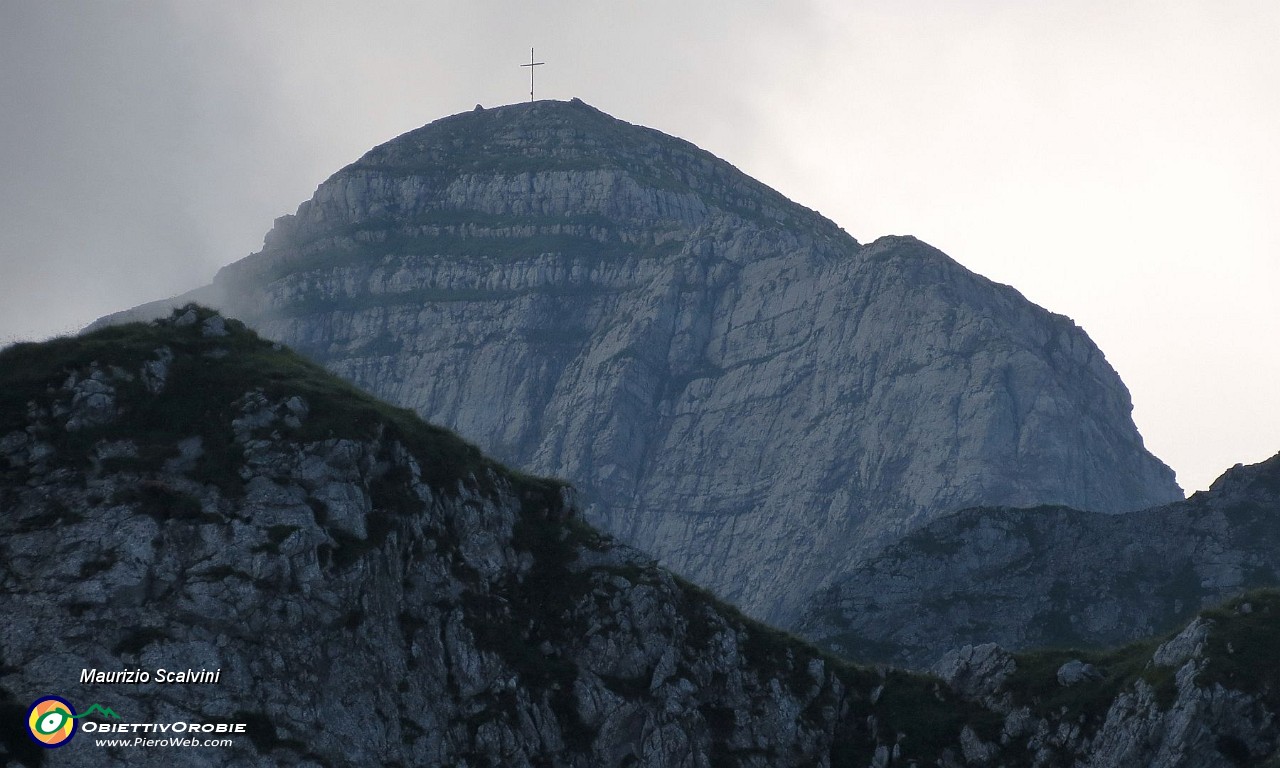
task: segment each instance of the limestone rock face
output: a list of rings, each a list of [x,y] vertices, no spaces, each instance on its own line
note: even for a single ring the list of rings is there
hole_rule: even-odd
[[[916,699],[932,684],[900,673],[891,677],[825,660],[811,647],[754,622],[581,523],[564,484],[513,474],[447,432],[355,392],[322,370],[251,335],[240,323],[195,316],[196,322],[124,327],[91,337],[8,349],[0,359],[0,657],[0,764],[30,766],[236,765],[710,766],[714,764],[823,766],[842,754],[869,756],[911,733],[905,755],[931,765],[960,730],[932,723],[916,726],[906,710],[874,704],[871,690],[886,690],[886,700]],[[124,723],[238,723],[248,727],[229,747],[100,748],[89,731],[47,754],[23,731],[28,703],[53,690],[84,711],[93,703],[112,709]],[[108,389],[115,419],[86,421],[75,404]],[[157,670],[220,670],[217,683],[161,684]],[[152,679],[132,684],[84,683],[82,672],[146,671]],[[164,361],[163,388],[143,379]],[[966,708],[952,696],[937,706]]]
[[[1253,588],[1280,585],[1280,455],[1259,464],[1231,468],[1207,490],[1175,504],[1120,515],[1105,515],[1061,508],[968,510],[940,519],[853,566],[829,588],[813,597],[805,619],[794,628],[813,641],[850,657],[924,668],[956,644],[998,643],[1008,649],[1118,645],[1171,630],[1199,611]],[[1179,665],[1204,637],[1192,633],[1155,653],[1156,664]]]
[[[1058,504],[1113,514],[1181,498],[1171,471],[1145,450],[1133,424],[1128,391],[1083,330],[910,237],[886,237],[863,246],[833,224],[686,142],[611,118],[575,100],[517,105],[448,117],[382,145],[328,179],[295,215],[279,218],[262,251],[224,269],[201,295],[273,338],[286,342],[350,381],[452,429],[521,469],[565,478],[579,488],[588,519],[763,618],[790,622],[807,596],[847,569],[853,556],[969,505]]]
[[[1005,681],[1017,668],[1016,658],[993,642],[976,646],[967,645],[946,653],[930,670],[948,684],[953,690],[969,699],[980,700],[990,697],[999,691]]]

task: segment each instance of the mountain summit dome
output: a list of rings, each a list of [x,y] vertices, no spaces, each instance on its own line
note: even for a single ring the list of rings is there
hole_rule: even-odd
[[[640,247],[675,249],[686,234],[721,213],[763,218],[787,228],[816,232],[831,238],[848,238],[837,226],[688,142],[614,119],[576,99],[570,102],[542,101],[462,113],[436,121],[377,147],[327,180],[295,215],[281,217],[267,236],[263,254],[323,249],[327,238],[393,229],[402,239],[389,245],[412,250],[412,240],[444,236],[462,239],[483,230],[470,253],[525,255],[585,248],[600,257],[629,255]],[[229,268],[261,268],[270,258],[250,259]]]
[[[455,114],[380,145],[324,182],[295,215],[279,218],[262,251],[225,268],[210,287],[193,294],[303,352],[349,380],[455,430],[510,464],[567,479],[580,489],[588,518],[762,618],[789,624],[808,596],[849,569],[858,556],[945,514],[970,506],[1053,504],[1109,513],[1181,499],[1171,471],[1145,449],[1132,420],[1129,393],[1097,347],[1071,320],[1031,304],[1014,289],[988,281],[913,237],[885,237],[863,246],[832,223],[687,142],[614,119],[580,102],[543,101]]]

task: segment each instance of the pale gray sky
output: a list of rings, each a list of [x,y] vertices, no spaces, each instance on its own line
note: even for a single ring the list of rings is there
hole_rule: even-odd
[[[211,3],[0,0],[0,342],[72,331],[103,314],[208,283],[217,268],[257,250],[274,217],[294,210],[326,176],[380,142],[449,113],[527,99],[528,46],[538,46],[540,98],[580,98],[616,116],[688,139],[831,218],[864,243],[884,234],[915,234],[979,272],[1080,323],[1100,345],[1133,392],[1136,420],[1150,448],[1173,467],[1186,490],[1202,488],[1232,463],[1258,461],[1280,450],[1280,300],[1280,5],[1270,0],[1009,2],[780,0],[624,3],[455,1]]]

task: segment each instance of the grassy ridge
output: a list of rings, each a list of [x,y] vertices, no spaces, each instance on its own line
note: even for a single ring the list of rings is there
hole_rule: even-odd
[[[392,406],[367,394],[288,349],[263,339],[236,320],[226,320],[227,336],[204,336],[201,323],[216,313],[203,308],[189,307],[175,311],[174,317],[193,310],[198,322],[179,327],[170,320],[108,327],[83,336],[58,338],[47,342],[17,344],[0,352],[0,436],[25,429],[30,420],[29,405],[47,409],[68,395],[59,388],[74,374],[83,379],[95,368],[107,374],[107,382],[116,389],[120,415],[117,423],[67,433],[56,417],[35,435],[58,450],[54,460],[58,466],[85,467],[93,445],[103,438],[129,437],[142,448],[135,469],[159,469],[165,459],[177,455],[176,443],[186,437],[201,436],[205,451],[197,471],[205,480],[233,493],[238,483],[238,463],[231,422],[239,413],[237,403],[249,390],[258,389],[270,400],[300,395],[309,406],[309,415],[289,436],[302,441],[342,438],[365,440],[380,434],[401,441],[427,460],[423,462],[424,479],[447,491],[461,477],[485,478],[489,469],[528,486],[536,481],[510,471],[449,430],[425,423],[412,411]],[[158,360],[163,348],[172,354],[167,386],[156,396],[147,392],[140,374],[144,362]]]

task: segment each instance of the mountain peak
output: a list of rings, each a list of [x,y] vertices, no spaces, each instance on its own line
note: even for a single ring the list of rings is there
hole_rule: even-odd
[[[594,216],[596,227],[629,222],[641,227],[696,226],[719,214],[763,219],[857,244],[830,221],[742,173],[732,165],[682,139],[622,121],[576,99],[568,102],[545,100],[465,112],[442,118],[377,146],[329,178],[293,217],[283,217],[265,241],[268,251],[296,246],[373,219],[422,217],[440,219],[450,213],[552,218],[552,225]],[[359,202],[375,192],[377,206],[362,207]],[[376,194],[380,187],[397,195]]]
[[[714,162],[716,158],[683,140],[615,118],[575,98],[572,102],[545,100],[464,112],[438,119],[373,148],[344,170],[378,168],[432,170],[438,165],[510,170],[550,170],[562,165],[575,169],[597,163],[606,164],[657,150],[680,151]],[[530,163],[522,167],[517,161],[522,158],[528,161],[543,160],[551,163],[547,168]]]
[[[968,506],[1058,504],[1111,513],[1181,499],[1171,471],[1146,451],[1132,421],[1128,391],[1092,341],[1075,324],[972,272],[912,237],[888,237],[863,247],[828,221],[688,142],[619,120],[581,103],[544,101],[471,111],[442,119],[378,146],[324,182],[293,216],[279,219],[263,250],[220,271],[208,300],[372,392],[456,430],[511,465],[570,480],[583,493],[587,518],[769,621],[790,622],[806,598],[851,565],[851,557]]]

